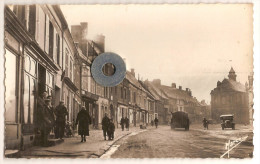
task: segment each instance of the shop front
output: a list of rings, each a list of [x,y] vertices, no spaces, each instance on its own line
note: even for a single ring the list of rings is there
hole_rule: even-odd
[[[92,120],[92,127],[96,129],[98,128],[98,116],[99,114],[97,102],[99,98],[99,96],[92,93],[91,92],[83,91],[82,96],[82,100],[87,110],[89,110],[89,113]]]

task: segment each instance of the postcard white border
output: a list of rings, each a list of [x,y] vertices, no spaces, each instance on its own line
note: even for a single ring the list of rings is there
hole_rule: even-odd
[[[78,163],[91,163],[93,164],[106,162],[115,164],[138,163],[142,163],[157,164],[158,162],[166,164],[179,163],[188,163],[193,162],[194,164],[209,163],[215,164],[220,163],[228,163],[232,164],[247,163],[260,163],[260,144],[259,140],[260,136],[260,112],[259,110],[260,104],[260,41],[260,0],[138,0],[140,1],[134,0],[101,0],[97,1],[93,0],[1,0],[0,3],[0,45],[1,45],[0,52],[0,118],[0,163],[6,164],[11,163],[28,163],[26,164],[35,163],[44,163],[48,162],[53,163],[61,163],[65,164]],[[252,159],[241,160],[237,160],[203,159],[139,159],[111,159],[107,160],[95,159],[32,159],[28,160],[24,159],[3,159],[4,141],[4,54],[3,50],[4,46],[3,38],[4,24],[4,16],[3,14],[4,4],[31,4],[35,3],[62,4],[121,4],[119,3],[128,4],[172,4],[179,3],[185,4],[208,3],[254,3],[254,36],[253,34],[254,42],[254,158]]]

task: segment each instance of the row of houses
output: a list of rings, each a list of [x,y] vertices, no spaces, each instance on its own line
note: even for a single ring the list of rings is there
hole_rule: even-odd
[[[92,40],[87,38],[88,28],[88,24],[84,22],[78,25],[73,25],[70,32],[67,21],[58,5],[21,5],[5,6],[4,14],[5,22],[4,37],[5,35],[5,104],[5,137],[6,149],[23,149],[33,144],[38,134],[35,127],[37,104],[37,99],[45,90],[52,98],[52,106],[57,106],[62,99],[64,101],[69,113],[67,121],[75,124],[76,116],[82,106],[85,106],[89,111],[92,121],[92,128],[98,129],[106,112],[118,127],[121,117],[128,117],[132,126],[138,126],[141,124],[148,124],[157,116],[161,124],[166,124],[170,122],[171,112],[178,111],[184,111],[190,114],[191,121],[200,121],[209,112],[203,112],[202,104],[193,97],[190,89],[183,90],[182,87],[176,88],[176,84],[173,83],[171,87],[163,85],[159,79],[151,81],[147,80],[143,81],[136,78],[134,69],[127,71],[126,76],[122,83],[115,87],[104,87],[97,84],[91,76],[90,67],[95,57],[104,52],[105,52],[105,36],[99,35]],[[109,74],[113,71],[113,67],[109,65],[104,67],[104,72]]]

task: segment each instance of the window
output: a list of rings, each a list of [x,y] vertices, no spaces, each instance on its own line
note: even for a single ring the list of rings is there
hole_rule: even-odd
[[[26,124],[32,124],[34,121],[35,100],[36,99],[35,95],[36,91],[36,69],[37,65],[35,60],[28,55],[26,55],[25,58],[25,66],[24,73],[25,71],[24,80],[24,86],[23,105],[23,122]]]
[[[61,62],[60,57],[61,56],[60,53],[60,37],[58,33],[56,35],[56,50],[57,56],[56,54],[57,60],[57,62],[59,66],[61,66]]]
[[[115,96],[117,96],[117,87],[114,87],[115,91]]]
[[[29,95],[30,89],[29,91],[30,87],[30,80],[28,75],[25,75],[24,84],[24,101],[23,105],[24,105],[23,109],[24,117],[24,123],[27,124],[28,122],[29,115],[28,112],[29,114],[30,102],[30,93]]]
[[[95,94],[96,93],[95,88],[95,82],[92,76],[91,78],[91,92]]]
[[[48,95],[52,95],[53,90],[54,86],[53,88],[54,83],[53,85],[54,81],[54,77],[50,72],[46,71],[46,87],[45,88],[48,94]]]
[[[69,74],[70,79],[73,81],[73,68],[72,59],[70,59],[70,63]]]
[[[29,33],[34,36],[35,34],[35,30],[36,16],[36,5],[30,5],[29,8],[29,16],[28,29]]]
[[[134,94],[133,98],[134,96],[134,103],[136,103],[136,92],[132,93]]]
[[[48,55],[49,53],[49,46],[50,42],[49,44],[50,29],[50,23],[49,19],[47,15],[45,15],[45,43],[44,50]]]
[[[121,87],[121,99],[123,99],[123,87]]]
[[[68,68],[69,70],[68,66],[69,68],[68,64],[69,66],[69,60],[68,62],[69,58],[68,50],[66,48],[65,53],[65,73],[67,77],[69,74],[68,70],[69,72]]]
[[[13,11],[14,13],[23,25],[26,26],[27,23],[26,23],[27,7],[26,5],[15,5],[13,9]]]
[[[53,60],[54,53],[53,55],[54,49],[54,30],[53,26],[51,22],[49,22],[49,55]],[[56,54],[55,55],[56,57]]]
[[[36,33],[35,38],[37,42],[42,49],[43,50],[44,50],[45,38],[45,14],[40,6],[37,6],[36,11]]]
[[[16,84],[17,80],[17,74],[16,76],[17,70],[17,58],[14,54],[7,50],[6,49],[5,58],[6,56],[5,66],[6,70],[5,71],[5,104],[5,121],[10,122],[16,122],[16,110],[17,98],[16,100],[17,86]]]
[[[124,97],[126,100],[127,96],[127,91],[128,90],[124,89]]]
[[[85,66],[83,66],[82,69],[82,89],[88,91],[88,77],[89,79],[88,74],[88,68]]]

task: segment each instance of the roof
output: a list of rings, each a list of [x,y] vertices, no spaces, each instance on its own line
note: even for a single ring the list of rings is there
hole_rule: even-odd
[[[239,82],[235,81],[231,79],[226,79],[230,85],[228,86],[232,87],[230,88],[236,91],[242,92],[246,92],[246,87],[242,84]],[[223,81],[224,83],[224,80]]]
[[[127,71],[126,74],[126,78],[130,83],[136,87],[141,89],[142,87],[140,83],[138,81],[131,73],[132,72]]]
[[[153,84],[152,82],[148,81],[147,82],[148,86],[150,91],[158,98],[168,99],[167,95],[158,87]]]
[[[229,72],[230,73],[235,73],[234,69],[233,68],[232,66]]]
[[[161,89],[166,93],[167,97],[174,99],[181,99],[186,101],[190,101],[196,103],[197,101],[196,99],[191,96],[184,90],[176,89],[178,88],[173,88],[169,86],[161,85]]]

